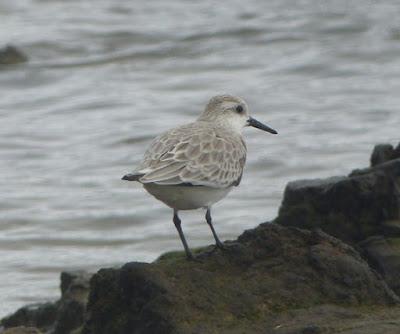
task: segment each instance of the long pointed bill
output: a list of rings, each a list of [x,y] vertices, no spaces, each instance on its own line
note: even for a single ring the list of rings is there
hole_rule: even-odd
[[[251,117],[249,117],[248,121],[248,125],[262,130],[273,134],[277,134],[279,133],[275,130],[262,123]]]

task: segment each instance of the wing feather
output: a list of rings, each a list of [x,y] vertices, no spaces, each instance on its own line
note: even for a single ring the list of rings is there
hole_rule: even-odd
[[[198,122],[173,129],[155,139],[146,152],[142,163],[134,173],[144,173],[138,182],[146,183],[169,184],[188,184],[221,188],[232,186],[237,186],[240,182],[246,158],[246,146],[240,135],[234,134],[223,128],[214,126],[210,128],[209,124],[204,124]]]

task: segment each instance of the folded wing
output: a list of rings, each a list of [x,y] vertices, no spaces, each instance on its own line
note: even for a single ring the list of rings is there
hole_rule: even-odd
[[[146,152],[142,163],[133,175],[140,175],[138,181],[142,183],[153,183],[167,185],[173,185],[184,184],[198,186],[208,186],[218,188],[225,188],[233,185],[237,186],[240,182],[246,157],[246,146],[239,135],[233,134],[224,129],[202,126],[198,123],[183,126],[172,130],[156,138]]]

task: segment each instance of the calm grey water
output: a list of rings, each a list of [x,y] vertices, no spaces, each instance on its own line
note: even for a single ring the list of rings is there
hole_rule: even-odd
[[[285,184],[292,179],[321,177],[348,173],[351,169],[367,165],[370,152],[375,142],[399,142],[400,70],[400,34],[399,5],[397,1],[289,1],[234,1],[219,3],[212,1],[78,1],[0,0],[0,46],[10,42],[20,47],[30,56],[30,62],[21,66],[0,68],[0,317],[26,303],[44,301],[58,296],[58,275],[61,270],[83,268],[95,269],[135,260],[151,261],[166,250],[181,249],[181,244],[171,220],[171,211],[144,192],[139,185],[121,181],[120,177],[134,168],[152,137],[172,126],[194,120],[211,96],[223,92],[240,95],[247,100],[254,116],[279,130],[279,137],[251,129],[245,131],[249,150],[247,167],[241,186],[214,208],[215,225],[222,238],[236,238],[243,230],[275,217]],[[183,214],[184,228],[191,247],[212,243],[212,237],[200,211]]]

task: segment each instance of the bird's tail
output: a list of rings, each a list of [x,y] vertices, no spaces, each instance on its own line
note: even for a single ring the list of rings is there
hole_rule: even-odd
[[[145,174],[141,173],[131,173],[124,175],[122,178],[122,180],[133,181],[139,181],[139,179]]]

